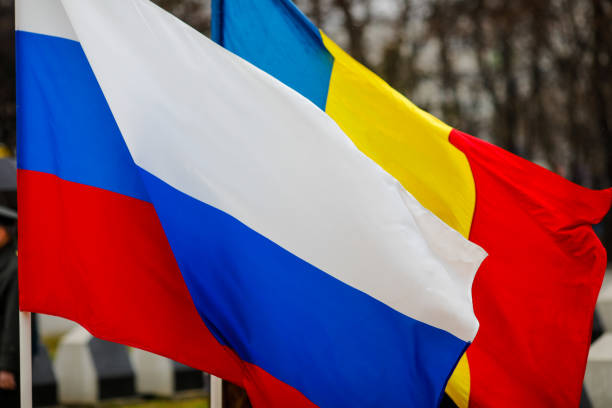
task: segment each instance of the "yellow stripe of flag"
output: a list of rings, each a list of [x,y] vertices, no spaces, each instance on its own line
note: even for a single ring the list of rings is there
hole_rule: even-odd
[[[328,51],[335,57],[328,94],[326,111],[353,141],[358,148],[391,174],[428,209],[467,238],[470,230],[475,204],[475,185],[469,164],[465,156],[449,142],[450,127],[417,107],[373,73],[353,59],[322,33],[323,41]]]

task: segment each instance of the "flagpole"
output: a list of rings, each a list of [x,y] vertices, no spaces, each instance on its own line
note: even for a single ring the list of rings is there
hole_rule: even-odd
[[[210,408],[222,408],[222,402],[223,398],[222,396],[223,392],[222,387],[222,379],[211,374],[210,377]]]
[[[20,367],[20,373],[19,386],[20,392],[21,408],[32,408],[32,351],[31,318],[31,312],[19,311],[19,323]],[[19,16],[21,3],[19,0],[14,0],[14,10],[15,26],[17,26],[18,16]]]
[[[19,328],[20,334],[19,338],[20,346],[20,382],[21,404],[21,408],[32,408],[32,349],[31,326],[31,312],[19,311]]]

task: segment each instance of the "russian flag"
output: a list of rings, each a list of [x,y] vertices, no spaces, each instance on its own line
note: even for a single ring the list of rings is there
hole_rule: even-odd
[[[356,148],[334,121],[305,97],[211,41],[146,0],[17,0],[18,147],[20,300],[22,309],[74,319],[98,337],[153,351],[244,386],[255,407],[437,406],[450,373],[479,327],[472,308],[471,289],[474,276],[486,253],[421,206],[396,179]]]

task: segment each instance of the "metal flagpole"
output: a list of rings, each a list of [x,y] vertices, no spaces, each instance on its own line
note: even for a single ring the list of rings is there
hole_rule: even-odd
[[[31,312],[19,311],[19,328],[20,334],[19,338],[20,346],[20,382],[21,404],[21,408],[32,408],[32,349],[31,326]]]
[[[20,377],[19,381],[20,387],[21,408],[32,408],[32,345],[31,322],[31,312],[19,311],[19,334],[20,356]],[[15,20],[16,26],[21,4],[19,0],[15,0],[14,4],[15,8]]]
[[[210,408],[222,408],[222,392],[223,394],[222,385],[222,379],[211,374],[210,377]]]

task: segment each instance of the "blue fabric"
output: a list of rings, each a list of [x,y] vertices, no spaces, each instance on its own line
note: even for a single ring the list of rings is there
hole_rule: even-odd
[[[345,284],[297,257],[223,212],[182,193],[142,169],[142,176],[195,305],[206,324],[219,341],[234,350],[243,360],[256,365],[298,390],[320,407],[436,407],[448,376],[467,344],[449,333],[405,316],[366,294]]]
[[[211,18],[212,22],[211,27],[211,36],[212,40],[219,44],[223,44],[223,10],[224,0],[212,0],[211,5]]]
[[[212,4],[212,26],[213,40],[268,73],[306,97],[323,110],[325,110],[333,63],[333,58],[323,44],[319,31],[290,0],[214,0]]]
[[[38,171],[56,175],[62,179],[108,190],[135,198],[148,201],[148,197],[133,161],[95,76],[79,43],[71,40],[28,32],[16,31],[18,138],[17,165],[22,169]]]

